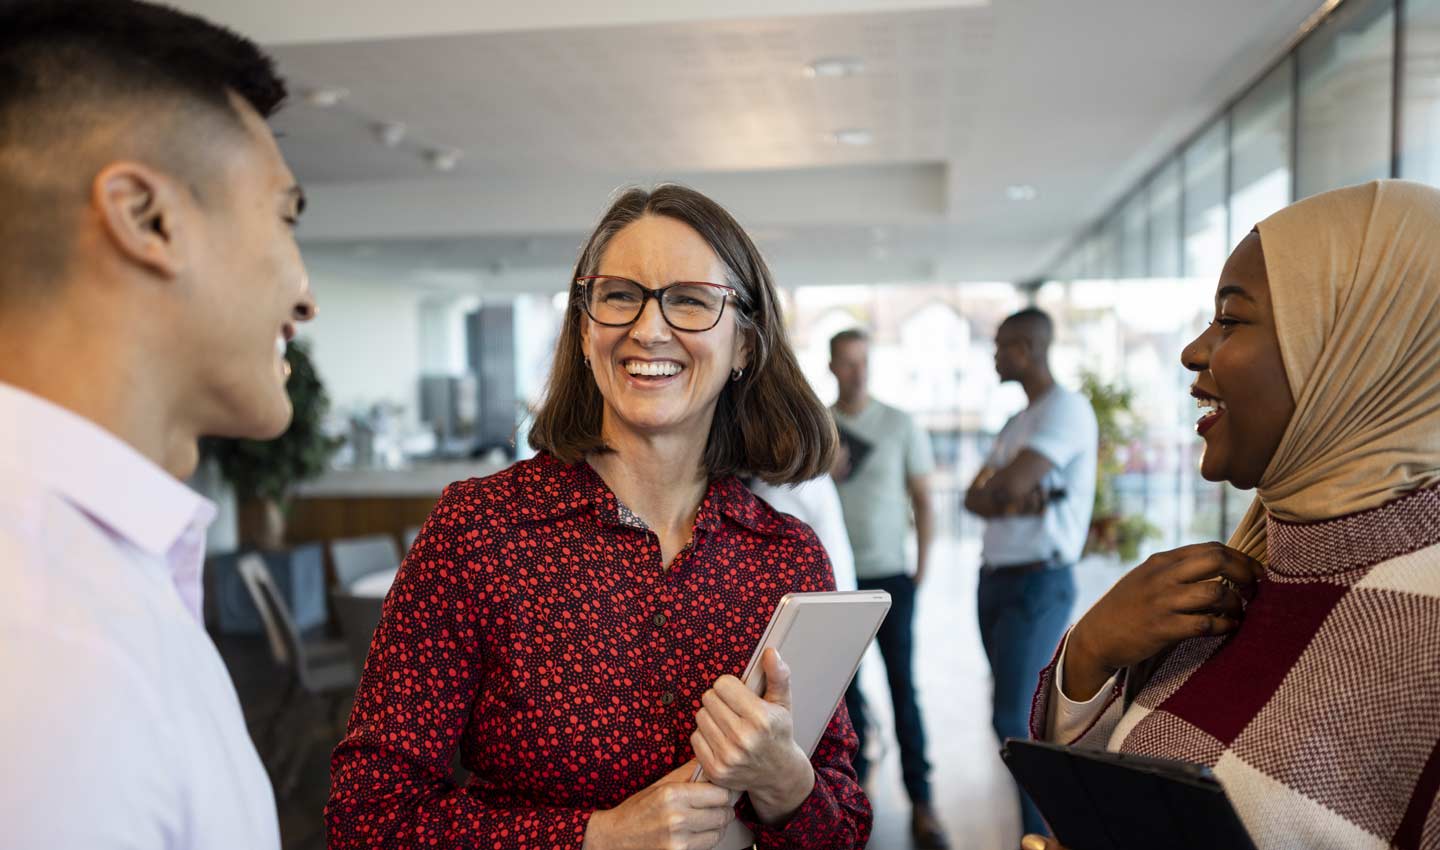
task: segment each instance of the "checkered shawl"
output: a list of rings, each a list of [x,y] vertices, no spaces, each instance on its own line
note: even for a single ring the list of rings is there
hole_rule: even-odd
[[[1130,703],[1123,682],[1117,684],[1101,717],[1073,744],[1209,765],[1220,780],[1259,849],[1440,848],[1440,487],[1416,492],[1376,509],[1343,518],[1304,525],[1269,520],[1267,573],[1239,631],[1228,637],[1194,639],[1181,644],[1157,666]],[[1056,666],[1053,662],[1042,674],[1032,714],[1032,734],[1043,738]]]

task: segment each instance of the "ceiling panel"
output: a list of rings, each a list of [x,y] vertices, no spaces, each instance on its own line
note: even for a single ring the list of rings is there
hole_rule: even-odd
[[[426,249],[451,252],[445,263],[487,269],[569,265],[544,250],[545,263],[514,256],[513,244],[546,246],[560,233],[571,250],[617,186],[678,178],[726,203],[752,229],[792,234],[773,249],[797,279],[836,277],[836,256],[853,257],[854,276],[881,279],[888,257],[905,276],[925,270],[943,280],[1021,280],[1042,273],[1062,248],[1277,55],[1322,0],[1006,0],[997,4],[916,0],[782,0],[718,4],[687,0],[501,4],[416,0],[409,3],[180,0],[261,37],[272,48],[298,95],[276,122],[285,153],[314,198],[301,233],[309,254],[330,261],[332,248],[364,244],[376,264],[419,266]],[[864,73],[846,78],[807,78],[804,64],[833,55],[863,59]],[[304,102],[306,88],[340,86],[351,94],[339,107],[323,110]],[[380,145],[370,125],[377,121],[404,122],[410,134],[397,150]],[[428,148],[463,151],[454,171],[436,171],[423,158]],[[845,128],[870,130],[868,146],[836,145],[829,136]],[[1035,186],[1037,199],[1021,204],[1006,199],[1010,184]],[[889,247],[875,246],[876,227],[892,234]],[[487,286],[504,276],[481,272]]]

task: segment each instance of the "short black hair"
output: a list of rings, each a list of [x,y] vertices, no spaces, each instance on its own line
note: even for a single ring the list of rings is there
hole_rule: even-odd
[[[271,59],[255,43],[223,27],[163,5],[132,0],[14,0],[0,5],[0,144],[5,144],[27,105],[43,106],[59,98],[137,94],[182,95],[230,112],[229,91],[239,95],[263,117],[271,116],[286,97],[286,88]]]
[[[271,116],[286,98],[286,88],[270,58],[253,42],[225,28],[166,6],[134,0],[0,0],[0,196],[7,200],[0,207],[0,291],[13,282],[45,283],[60,276],[69,260],[72,233],[85,183],[111,158],[141,157],[185,180],[197,194],[212,172],[208,156],[216,132],[240,131],[244,125],[234,99],[238,97],[263,118]]]
[[[1022,331],[1031,342],[1041,348],[1048,347],[1053,339],[1054,329],[1054,324],[1049,314],[1040,309],[1032,307],[1023,309],[1009,316],[1002,322],[1002,326],[1009,326],[1022,329]]]

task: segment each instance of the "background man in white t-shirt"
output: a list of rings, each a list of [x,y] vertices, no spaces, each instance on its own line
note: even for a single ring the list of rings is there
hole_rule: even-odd
[[[1072,571],[1087,538],[1095,487],[1098,426],[1087,399],[1054,383],[1047,359],[1054,325],[1044,312],[1029,308],[1007,318],[997,330],[995,364],[1001,380],[1021,382],[1030,404],[1010,419],[998,435],[985,464],[966,494],[965,509],[986,518],[977,601],[981,635],[994,678],[992,725],[1000,739],[1027,736],[1028,712],[1040,670],[1046,665],[1068,622],[1076,591]],[[1021,792],[1024,832],[1044,834],[1045,826],[1034,804]]]

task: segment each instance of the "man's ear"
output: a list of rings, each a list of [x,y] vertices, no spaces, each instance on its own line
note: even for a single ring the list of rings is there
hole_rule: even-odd
[[[176,180],[138,163],[123,161],[109,164],[99,172],[92,183],[91,202],[112,245],[127,259],[167,278],[177,277],[184,265],[177,240],[187,199]]]

